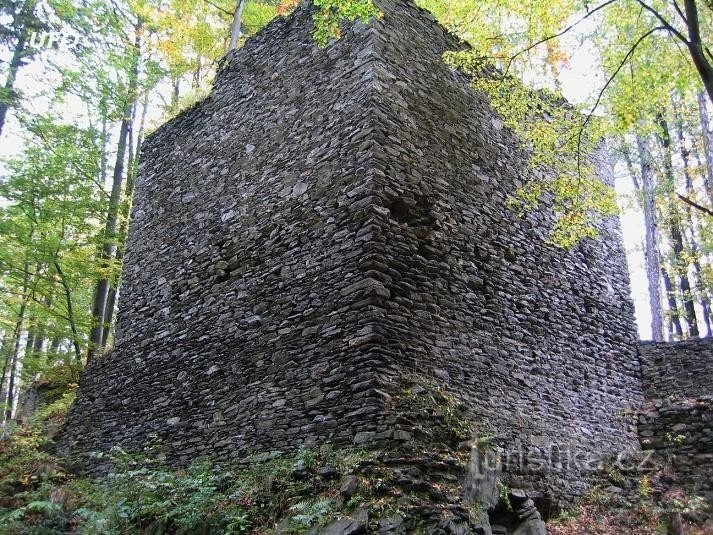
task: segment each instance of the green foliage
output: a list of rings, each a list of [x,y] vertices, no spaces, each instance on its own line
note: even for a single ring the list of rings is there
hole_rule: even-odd
[[[418,4],[432,13],[447,28],[469,43],[475,55],[489,60],[500,67],[507,65],[512,57],[519,54],[518,61],[512,63],[511,68],[522,70],[535,67],[541,76],[552,76],[558,67],[566,63],[567,56],[558,41],[549,41],[541,48],[526,55],[520,54],[527,46],[559,31],[579,7],[578,3],[567,0],[552,0],[545,2],[538,0],[417,0]]]
[[[153,444],[140,453],[130,453],[116,447],[108,454],[99,456],[111,462],[113,467],[108,476],[98,479],[72,477],[63,471],[58,460],[48,453],[51,442],[44,437],[39,426],[21,427],[4,445],[0,462],[5,471],[0,473],[0,531],[14,533],[34,532],[52,528],[53,533],[69,532],[118,534],[145,533],[220,533],[233,534],[267,530],[283,518],[284,532],[301,533],[316,524],[326,521],[338,509],[334,497],[340,481],[314,487],[317,466],[333,466],[344,472],[373,455],[360,450],[302,449],[292,456],[277,455],[248,458],[239,465],[215,465],[205,460],[198,460],[186,469],[174,469],[164,466],[160,443]],[[296,479],[291,473],[298,467],[308,473]]]
[[[334,510],[335,505],[332,499],[326,498],[318,498],[310,501],[302,501],[290,507],[289,511],[292,515],[290,518],[290,523],[295,525],[299,532],[300,528],[305,529],[323,523],[324,519]]]
[[[506,510],[512,511],[513,509],[510,499],[510,488],[506,484],[499,480],[498,480],[497,484],[498,488],[499,496],[500,503],[504,505],[508,509]]]
[[[340,35],[339,23],[344,20],[351,21],[359,20],[365,23],[371,18],[380,16],[380,12],[372,0],[314,0],[314,4],[318,9],[314,16],[315,27],[314,36],[315,40],[320,46],[324,46],[328,43],[330,39],[338,39]]]
[[[492,106],[524,143],[530,154],[528,167],[523,170],[522,185],[508,203],[523,216],[544,204],[555,212],[555,221],[550,241],[562,247],[571,247],[584,238],[595,238],[598,234],[597,223],[601,218],[617,213],[616,197],[613,189],[602,182],[596,175],[590,158],[596,148],[602,133],[596,121],[588,118],[558,95],[545,89],[533,90],[512,76],[502,74],[488,67],[470,51],[446,53],[445,59],[452,65],[463,70],[472,76],[474,87],[488,96]]]
[[[435,387],[417,379],[413,379],[410,386],[404,389],[397,401],[400,407],[414,414],[421,414],[429,418],[435,416],[453,436],[456,440],[468,440],[472,438],[476,428],[473,422],[464,417],[463,405],[452,396]]]

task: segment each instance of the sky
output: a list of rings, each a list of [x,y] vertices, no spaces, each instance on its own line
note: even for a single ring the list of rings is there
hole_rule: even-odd
[[[634,302],[639,333],[642,339],[650,339],[651,335],[650,316],[642,251],[643,231],[643,216],[630,200],[633,192],[633,187],[626,171],[615,167],[616,189],[620,199],[621,213],[620,217],[625,249],[630,272],[632,296]],[[564,96],[573,103],[591,102],[592,93],[602,86],[603,81],[598,73],[596,54],[593,44],[581,39],[590,29],[585,24],[579,32],[565,38],[564,46],[568,47],[571,54],[569,65],[561,74],[559,78]],[[54,82],[47,75],[40,62],[35,61],[22,70],[18,79],[18,87],[28,94],[33,95]],[[0,158],[21,154],[23,142],[19,126],[11,113],[0,141]],[[35,112],[40,112],[48,108],[48,100],[44,97],[36,97],[27,100],[27,107]],[[161,116],[160,106],[154,105],[148,115],[149,124],[156,124]],[[66,112],[70,114],[81,114],[82,110],[77,109],[78,101],[70,99],[66,105]],[[70,56],[52,52],[54,61],[60,64],[68,62]],[[4,166],[0,161],[0,175],[4,173]]]

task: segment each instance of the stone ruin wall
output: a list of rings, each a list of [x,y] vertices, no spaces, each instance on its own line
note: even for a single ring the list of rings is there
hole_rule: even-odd
[[[646,450],[652,450],[671,460],[676,472],[675,479],[703,497],[713,506],[713,339],[703,339],[669,343],[658,343],[648,342],[640,344],[640,352],[646,402],[640,412],[638,427],[642,448]]]
[[[209,98],[155,132],[143,149],[125,265],[116,347],[109,357],[88,367],[60,445],[76,455],[120,445],[137,449],[153,437],[161,438],[172,462],[184,464],[204,454],[221,460],[326,441],[342,445],[393,447],[429,441],[428,429],[389,411],[406,380],[419,380],[463,402],[470,420],[495,434],[495,442],[510,451],[509,483],[537,494],[569,499],[584,491],[589,474],[569,458],[574,454],[588,458],[637,447],[636,429],[627,414],[642,401],[633,312],[618,222],[612,218],[603,227],[601,240],[585,242],[567,253],[546,243],[550,218],[542,212],[520,220],[504,203],[520,184],[527,158],[514,136],[464,77],[442,63],[441,53],[461,45],[408,0],[380,0],[384,18],[348,27],[340,40],[321,50],[312,42],[310,14],[304,9],[271,24],[227,61]]]
[[[645,397],[652,398],[703,396],[713,396],[713,344],[710,339],[701,339],[673,343],[659,342],[645,342],[640,344],[640,354]]]

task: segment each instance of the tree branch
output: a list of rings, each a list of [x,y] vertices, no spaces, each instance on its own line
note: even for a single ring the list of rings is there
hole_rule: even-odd
[[[602,88],[599,93],[595,103],[591,110],[587,115],[578,133],[577,150],[577,162],[578,172],[581,176],[581,145],[583,132],[590,121],[602,98],[606,90],[624,66],[633,55],[638,46],[647,38],[658,31],[667,29],[663,26],[658,26],[644,33],[632,46],[626,54],[618,66]]]
[[[505,74],[507,74],[514,60],[518,57],[528,52],[534,48],[551,40],[562,36],[597,12],[618,1],[619,0],[608,0],[586,13],[583,17],[582,17],[561,31],[557,33],[544,38],[536,42],[524,49],[519,51],[514,55],[509,58],[508,66],[505,70]]]
[[[73,344],[75,352],[76,360],[80,364],[82,355],[76,323],[74,317],[73,305],[71,291],[57,258],[53,262],[65,294],[67,312],[73,339]]]
[[[202,0],[206,3],[225,14],[231,17],[234,15],[230,11],[226,10],[210,1],[211,0]]]
[[[677,197],[682,201],[692,207],[710,216],[713,216],[713,210],[710,209],[701,205],[689,198],[676,192]]]
[[[676,0],[672,0],[672,2],[677,13],[685,24],[688,24],[686,17]]]
[[[675,36],[688,46],[689,43],[685,36],[668,22],[659,12],[647,4],[642,0],[637,0],[638,3],[645,9],[654,15],[661,23],[664,28]]]
[[[690,40],[687,44],[693,62],[699,74],[711,101],[713,101],[713,67],[706,56],[705,49],[701,37],[698,10],[695,0],[684,0],[684,4],[688,22],[687,27]]]

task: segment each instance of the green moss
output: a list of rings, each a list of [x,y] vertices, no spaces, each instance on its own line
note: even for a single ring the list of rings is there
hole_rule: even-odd
[[[472,439],[477,426],[465,416],[464,406],[452,396],[438,388],[418,379],[412,379],[396,398],[394,405],[397,412],[402,411],[416,416],[422,415],[427,419],[435,419],[437,423],[441,423],[446,430],[450,431],[456,440],[467,440]]]

